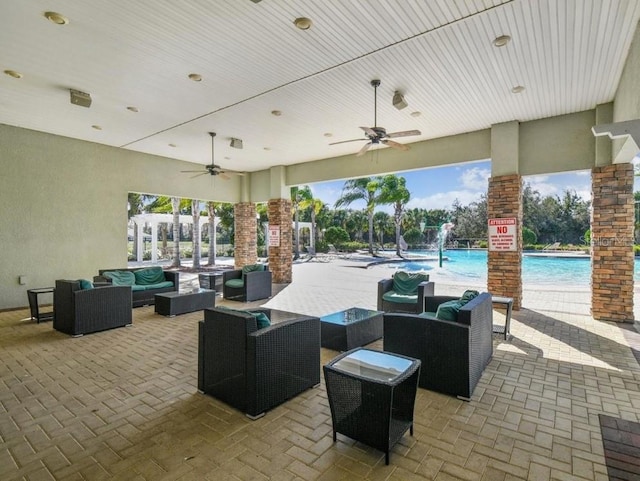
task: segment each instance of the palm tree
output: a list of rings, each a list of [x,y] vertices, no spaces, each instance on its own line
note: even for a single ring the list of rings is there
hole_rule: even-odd
[[[373,217],[375,208],[378,203],[378,197],[380,190],[381,177],[365,177],[346,181],[343,187],[342,194],[335,204],[336,207],[346,206],[358,200],[364,200],[366,204],[365,210],[368,217],[368,230],[369,252],[373,256]]]
[[[410,199],[411,194],[406,187],[406,179],[392,174],[383,177],[381,184],[378,202],[381,204],[391,204],[394,208],[394,218],[396,234],[396,255],[400,256],[400,243],[402,219],[406,205]]]
[[[215,250],[216,244],[215,246],[216,231],[215,226],[216,204],[215,202],[210,201],[206,203],[208,214],[208,233],[209,241],[208,254],[208,258],[207,265],[211,266],[215,264],[215,258],[216,254]]]
[[[306,185],[305,188],[300,191],[302,199],[299,204],[300,209],[310,209],[311,223],[311,237],[313,240],[313,245],[315,246],[317,239],[316,216],[320,213],[324,206],[322,200],[318,198],[314,198],[311,189]]]
[[[173,257],[171,267],[180,267],[180,222],[179,218],[180,212],[180,198],[176,197],[172,197],[171,200],[173,219],[173,242],[174,240]]]
[[[299,206],[301,200],[300,195],[300,190],[297,186],[291,188],[291,193],[292,207],[294,218],[294,260],[299,258]]]
[[[193,222],[192,241],[192,266],[195,270],[200,268],[200,249],[201,241],[200,222],[199,224],[200,216],[200,203],[197,199],[192,199],[191,204],[192,218]]]

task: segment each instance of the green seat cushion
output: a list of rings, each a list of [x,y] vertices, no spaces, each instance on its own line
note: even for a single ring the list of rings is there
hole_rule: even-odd
[[[459,300],[452,300],[439,304],[436,314],[436,318],[443,320],[452,321],[457,321],[458,313],[460,309],[464,304]]]
[[[78,281],[82,290],[93,289],[94,287],[93,283],[91,281],[84,279],[79,279]]]
[[[116,286],[133,286],[135,283],[135,276],[133,272],[127,271],[108,271],[103,273],[103,276],[108,278],[112,280],[112,284]]]
[[[166,280],[163,269],[159,266],[150,267],[141,269],[134,271],[135,283],[143,286],[156,284],[167,281]]]
[[[393,277],[393,288],[392,290],[401,295],[417,295],[417,290],[420,283],[425,282],[429,280],[429,275],[421,273],[410,273],[403,271],[397,271]]]
[[[435,312],[429,312],[425,311],[425,312],[418,314],[418,316],[423,317],[431,318],[435,318],[437,313]]]
[[[225,284],[227,287],[234,288],[242,288],[244,285],[244,280],[242,279],[231,279],[227,281],[226,280]]]
[[[417,294],[401,294],[393,290],[383,293],[383,300],[394,303],[413,303],[413,304],[417,303]]]
[[[133,287],[141,287],[145,290],[151,290],[163,288],[173,287],[174,283],[171,281],[164,281],[153,284],[136,286]]]
[[[147,288],[147,286],[144,286],[135,284],[130,287],[133,289],[131,290],[135,292],[140,291],[145,291]]]
[[[266,269],[265,268],[264,264],[250,264],[252,265],[247,265],[241,268],[242,272],[241,276],[243,279],[245,274],[251,272],[263,271]]]

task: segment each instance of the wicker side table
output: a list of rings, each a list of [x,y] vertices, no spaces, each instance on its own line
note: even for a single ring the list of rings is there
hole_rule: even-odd
[[[413,436],[413,419],[414,407],[421,362],[409,357],[383,352],[359,348],[341,354],[323,367],[327,393],[332,416],[334,443],[337,432],[368,445],[385,453],[385,463],[389,465],[389,453],[392,448],[402,437],[408,429]]]
[[[55,289],[54,287],[47,287],[43,288],[36,288],[27,290],[27,292],[31,316],[31,319],[35,319],[38,324],[41,321],[52,320],[54,316],[54,311],[53,307],[49,310],[42,312],[40,311],[40,307],[38,301],[38,296],[42,294],[50,294],[54,293]]]

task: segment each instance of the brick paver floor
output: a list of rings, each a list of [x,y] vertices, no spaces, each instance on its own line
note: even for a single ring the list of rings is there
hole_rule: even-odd
[[[591,319],[582,292],[551,288],[541,291],[525,291],[524,309],[513,313],[510,342],[494,335],[494,356],[469,402],[419,388],[416,401],[414,437],[407,434],[391,453],[391,464],[385,467],[384,454],[340,435],[334,445],[324,382],[253,421],[223,403],[197,392],[197,322],[203,317],[200,312],[169,318],[154,314],[153,307],[135,308],[133,326],[73,338],[53,330],[50,322],[37,324],[27,319],[28,309],[0,313],[0,480],[360,480],[608,480],[599,415],[639,423],[640,368],[630,346],[640,346],[640,335],[632,328]],[[275,289],[280,292],[266,303],[272,307],[319,315],[352,306],[375,307],[375,284],[383,271],[353,267],[348,260],[294,265],[294,283]],[[436,292],[460,291],[461,285],[436,283]],[[323,364],[338,353],[322,349]],[[382,348],[379,340],[371,347]]]

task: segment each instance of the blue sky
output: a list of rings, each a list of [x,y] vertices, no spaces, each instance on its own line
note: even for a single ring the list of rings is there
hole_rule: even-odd
[[[482,194],[487,192],[488,182],[491,172],[490,160],[401,173],[397,175],[404,177],[412,197],[407,208],[444,209],[450,209],[456,197],[463,206],[478,200]],[[566,190],[573,190],[582,198],[590,200],[591,192],[590,170],[567,173],[530,176],[524,177],[524,181],[529,184],[543,196],[554,195],[562,196]],[[315,198],[319,198],[333,208],[336,200],[340,197],[344,181],[309,184]],[[353,203],[350,208],[362,208],[365,203]],[[376,210],[392,211],[391,206],[381,207]],[[636,180],[634,191],[640,190],[640,182]]]

